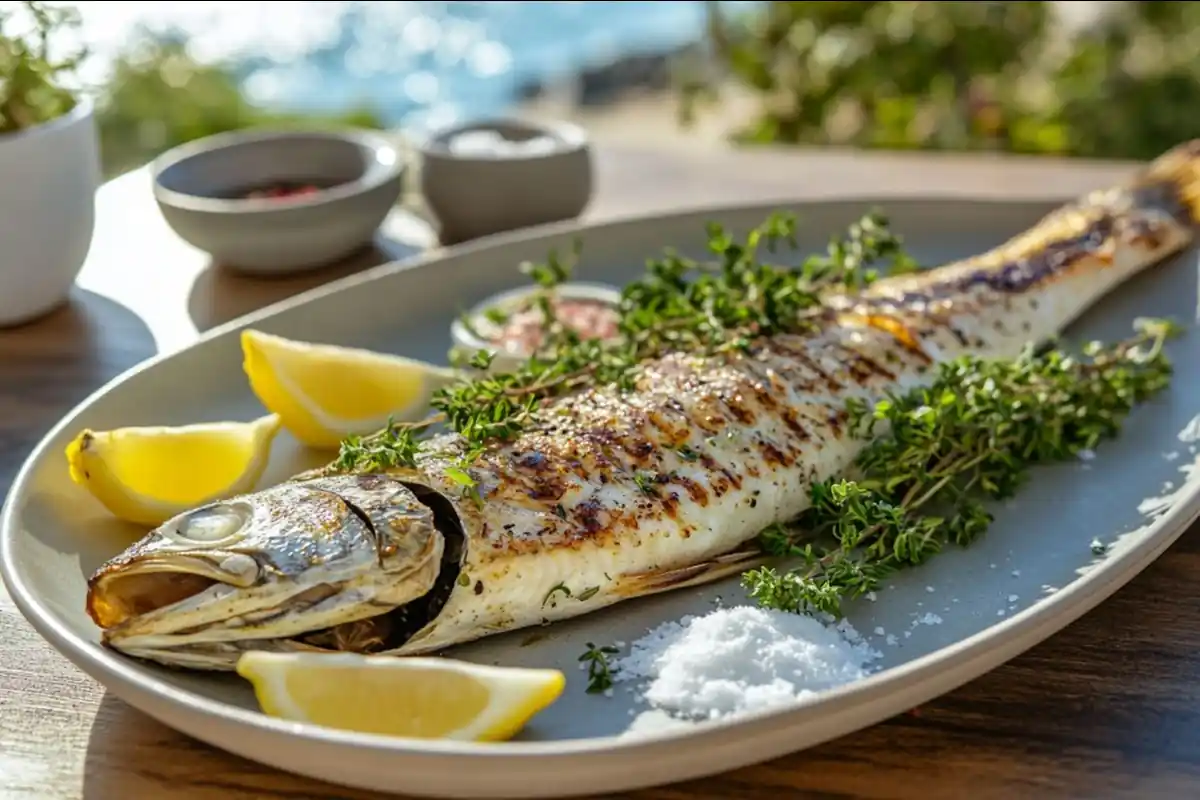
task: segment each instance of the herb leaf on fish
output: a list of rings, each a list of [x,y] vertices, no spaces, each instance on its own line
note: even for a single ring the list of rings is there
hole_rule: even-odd
[[[1162,344],[1179,329],[1167,321],[1141,320],[1133,337],[1108,347],[1094,342],[1077,358],[1056,349],[1039,354],[1031,349],[1015,360],[984,360],[970,355],[942,365],[932,386],[885,399],[870,409],[855,403],[849,409],[852,422],[866,438],[885,427],[888,432],[869,443],[856,459],[858,478],[822,481],[811,488],[812,506],[791,527],[774,526],[759,537],[762,547],[773,555],[799,558],[802,565],[783,572],[767,566],[745,573],[742,584],[762,606],[796,612],[812,610],[839,615],[842,601],[877,589],[881,580],[899,569],[923,563],[948,544],[965,545],[983,533],[993,519],[982,502],[1010,498],[1036,464],[1070,458],[1117,434],[1127,413],[1168,385],[1172,370]]]

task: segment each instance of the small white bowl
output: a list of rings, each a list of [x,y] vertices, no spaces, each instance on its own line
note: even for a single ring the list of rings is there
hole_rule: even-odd
[[[0,328],[15,327],[42,317],[66,302],[91,246],[95,224],[94,196],[100,173],[94,106],[82,97],[71,111],[55,119],[27,129],[0,135],[0,248]]]
[[[478,304],[464,315],[467,322],[460,318],[452,324],[451,333],[455,345],[468,353],[483,351],[494,354],[491,371],[510,371],[520,366],[530,355],[528,350],[515,345],[499,346],[495,341],[490,339],[489,334],[498,334],[501,330],[498,324],[487,318],[486,313],[491,308],[510,313],[525,300],[540,291],[540,286],[530,284],[497,294]],[[606,284],[587,282],[568,282],[558,285],[554,290],[556,297],[565,300],[595,301],[616,309],[620,301],[621,291],[616,287]],[[472,328],[480,335],[473,333]]]
[[[590,142],[583,128],[566,122],[536,124],[514,119],[484,120],[439,130],[417,146],[421,156],[420,185],[426,203],[438,222],[442,244],[453,244],[506,231],[579,217],[588,205],[593,194],[593,171]]]

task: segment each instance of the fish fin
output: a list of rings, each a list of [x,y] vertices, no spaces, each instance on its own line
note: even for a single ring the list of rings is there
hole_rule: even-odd
[[[614,590],[616,594],[628,597],[644,596],[686,587],[704,585],[745,571],[766,562],[769,558],[757,547],[739,550],[701,563],[682,567],[622,574],[616,580]]]

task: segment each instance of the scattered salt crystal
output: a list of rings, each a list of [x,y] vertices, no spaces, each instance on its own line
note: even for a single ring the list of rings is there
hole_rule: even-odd
[[[935,592],[935,588],[932,586],[928,586],[928,584],[925,588],[925,592],[931,593]]]
[[[928,612],[914,620],[913,627],[920,625],[925,625],[930,626],[942,624],[943,621],[941,617],[936,614]]]
[[[842,634],[847,641],[853,643],[862,643],[862,637],[847,619],[841,619],[835,626],[838,632]]]
[[[812,617],[750,606],[735,606],[660,625],[632,644],[629,655],[613,662],[616,681],[644,681],[643,699],[654,708],[686,718],[714,718],[786,702],[863,678],[868,674],[868,663],[880,657],[845,620],[828,626]]]
[[[1163,454],[1163,458],[1168,462],[1176,460],[1179,456],[1178,451],[1171,451]]]
[[[867,600],[871,602],[875,602],[877,598],[876,592],[872,591],[868,591],[865,596]]]
[[[955,598],[952,598],[951,602],[955,604],[959,603],[959,599],[957,597],[953,597]]]
[[[1007,599],[1009,603],[1016,603],[1019,599],[1018,595],[1014,594],[1010,594]]]
[[[1001,609],[997,611],[997,616],[1000,617],[1004,617],[1006,613],[1005,609]]]
[[[884,628],[880,626],[874,627],[874,634],[878,636],[883,636],[887,633]]]
[[[989,565],[989,569],[995,569],[997,565],[994,563],[990,563]]]
[[[1096,455],[1094,451],[1087,449],[1083,449],[1085,450],[1081,450],[1077,453],[1077,457],[1081,460],[1086,462],[1095,459]]]
[[[907,631],[904,631],[903,634],[904,638],[910,638],[912,634],[911,630]]]
[[[1021,574],[1020,570],[1013,570],[1011,574],[1015,578],[1019,578]]]
[[[886,644],[890,646],[895,646],[898,644],[898,640],[896,636],[889,633],[885,638]]]
[[[603,691],[603,695],[608,698],[614,697],[614,691],[611,687]]]
[[[1193,443],[1200,442],[1200,414],[1197,414],[1178,434],[1178,440],[1185,443]]]

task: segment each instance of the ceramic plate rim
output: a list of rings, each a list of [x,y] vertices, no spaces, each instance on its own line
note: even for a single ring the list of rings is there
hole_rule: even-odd
[[[803,700],[735,717],[633,736],[610,736],[539,742],[476,743],[399,738],[351,732],[280,720],[172,686],[156,677],[138,673],[123,655],[103,650],[73,632],[26,586],[16,566],[11,543],[18,531],[18,507],[29,489],[34,468],[64,429],[96,401],[137,373],[213,339],[361,283],[372,282],[405,270],[427,267],[447,258],[466,257],[505,245],[549,239],[571,232],[601,236],[610,229],[659,221],[684,222],[687,218],[749,213],[820,206],[864,207],[956,201],[998,206],[1033,205],[1049,207],[1071,199],[1071,195],[991,198],[968,192],[884,193],[822,198],[774,199],[769,202],[700,205],[668,212],[619,215],[600,222],[575,221],[547,224],[492,236],[454,247],[437,248],[332,281],[212,328],[184,347],[157,354],[125,370],[77,404],[41,438],[16,474],[0,515],[0,572],[17,608],[43,638],[77,667],[106,686],[113,682],[189,713],[211,716],[225,723],[322,744],[396,754],[517,759],[613,755],[676,743],[720,738],[732,730],[766,730],[819,705],[830,716],[853,707],[860,698],[866,701],[910,687],[920,690],[938,681],[938,673],[955,673],[957,686],[981,676],[1008,659],[977,669],[971,662],[991,663],[985,656],[1005,643],[1019,643],[1019,653],[1069,625],[1118,590],[1158,558],[1200,515],[1200,483],[1194,484],[1161,515],[1144,526],[1144,544],[1106,560],[1053,595],[973,635],[895,667]]]

